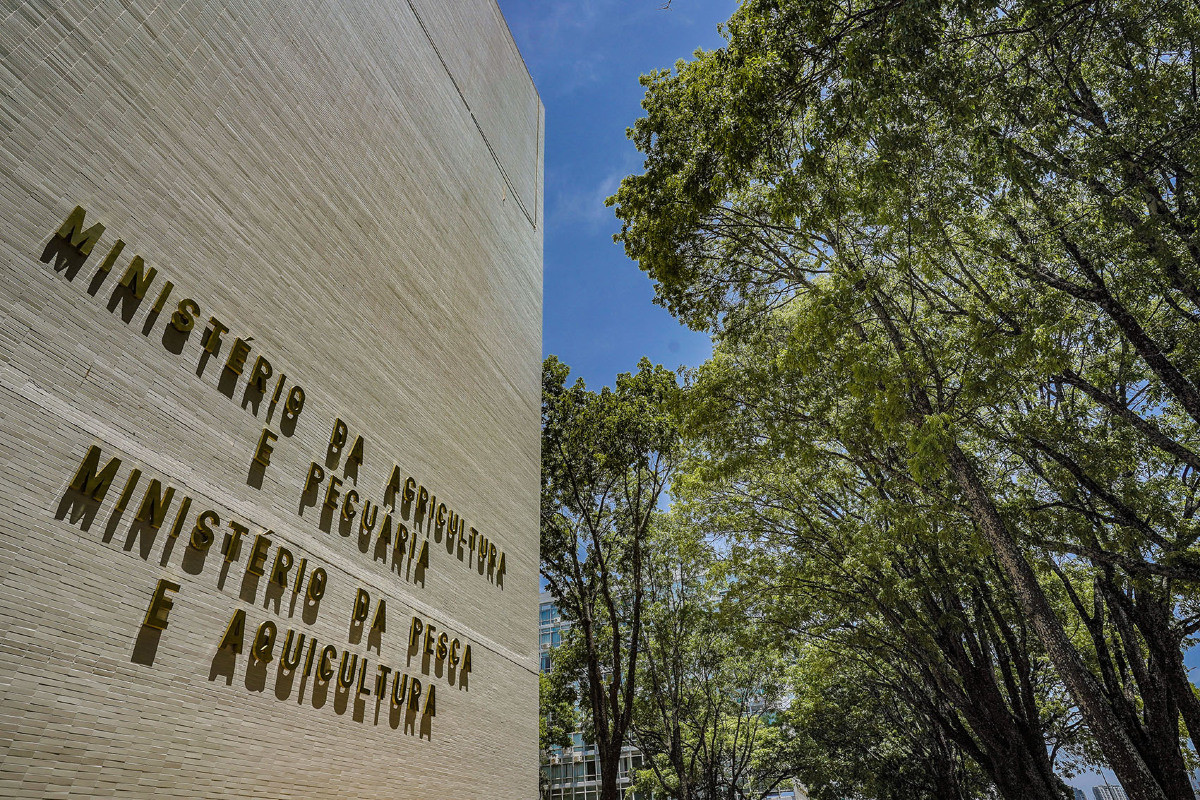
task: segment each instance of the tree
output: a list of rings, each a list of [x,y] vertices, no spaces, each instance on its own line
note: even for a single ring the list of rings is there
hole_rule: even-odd
[[[638,783],[655,794],[680,800],[761,800],[793,777],[789,730],[780,723],[786,692],[783,654],[771,636],[752,619],[723,608],[723,572],[712,542],[676,514],[666,516],[653,532],[646,579],[646,601],[633,729],[636,743],[649,760]]]
[[[1196,237],[1197,95],[1193,49],[1200,21],[1190,3],[932,2],[813,4],[751,0],[729,21],[729,46],[647,79],[646,117],[631,132],[647,159],[645,175],[628,177],[615,198],[627,252],[654,278],[659,301],[693,325],[736,340],[774,309],[788,308],[807,380],[824,360],[831,385],[815,408],[850,406],[879,437],[880,468],[931,496],[944,477],[991,551],[1026,616],[1129,795],[1140,800],[1190,797],[1177,724],[1200,736],[1195,695],[1183,669],[1179,644],[1195,631],[1195,485],[1200,339],[1200,242]],[[1059,584],[1085,631],[1076,638],[1054,601]],[[1109,435],[1133,447],[1115,456]]]
[[[662,495],[678,460],[678,432],[670,410],[679,394],[675,374],[642,358],[637,372],[618,374],[615,387],[591,393],[580,379],[567,387],[568,368],[551,355],[543,364],[542,435],[541,573],[562,615],[572,623],[571,638],[578,650],[579,680],[590,720],[587,730],[597,746],[601,772],[601,800],[616,800],[619,759],[631,725],[642,626],[646,540]]]
[[[571,736],[577,725],[577,695],[574,685],[568,682],[566,670],[552,668],[549,674],[543,672],[539,674],[539,749],[545,753],[554,748],[568,748],[572,742]],[[551,778],[544,765],[539,775],[540,793],[544,800],[548,800],[551,782]]]
[[[760,619],[782,645],[801,650],[826,649],[880,671],[875,687],[908,707],[906,717],[921,719],[960,761],[972,761],[1003,798],[1061,800],[1067,789],[1054,770],[1057,755],[1080,745],[1076,717],[1063,702],[1065,691],[1021,612],[1008,580],[990,555],[970,516],[946,499],[953,488],[927,475],[923,489],[917,489],[910,471],[880,462],[881,438],[859,424],[853,402],[835,414],[778,422],[814,403],[809,394],[824,394],[823,373],[791,374],[790,324],[780,319],[735,342],[724,341],[696,376],[687,428],[700,453],[676,481],[676,494],[696,526],[734,543],[731,592],[748,618]]]
[[[941,731],[890,690],[886,665],[864,662],[850,654],[821,649],[802,651],[791,673],[798,690],[787,719],[797,733],[797,770],[813,800],[842,800],[853,797],[868,800],[971,800],[989,796],[990,786],[977,767]]]
[[[563,673],[553,671],[549,674],[539,673],[539,748],[544,751],[557,747],[566,748],[571,745],[571,733],[575,730],[577,721],[576,708],[577,697],[571,684],[565,682]]]

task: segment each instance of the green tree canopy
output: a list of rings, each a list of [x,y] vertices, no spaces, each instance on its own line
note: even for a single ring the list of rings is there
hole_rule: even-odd
[[[561,613],[573,625],[570,638],[577,653],[578,679],[590,720],[589,733],[597,745],[601,774],[601,800],[617,800],[618,763],[631,725],[642,623],[647,538],[663,492],[679,458],[678,432],[673,411],[679,391],[674,373],[643,358],[636,373],[618,374],[615,387],[592,393],[581,380],[567,386],[568,368],[551,355],[543,364],[542,425],[541,574]]]
[[[729,608],[724,601],[727,583],[723,566],[711,537],[678,514],[665,515],[652,531],[646,578],[646,604],[633,728],[635,742],[649,760],[638,784],[658,796],[686,800],[760,800],[789,783],[795,774],[790,729],[782,721],[787,695],[783,641],[740,608]]]
[[[736,343],[772,319],[788,328],[778,376],[801,394],[795,405],[774,407],[762,430],[765,437],[808,421],[843,455],[873,461],[879,475],[966,512],[1131,798],[1190,797],[1177,725],[1200,738],[1200,709],[1182,664],[1181,645],[1195,632],[1197,423],[1200,419],[1200,240],[1196,236],[1197,84],[1193,55],[1200,19],[1195,3],[909,2],[820,4],[747,0],[727,25],[728,46],[646,77],[646,115],[630,133],[647,158],[645,173],[627,178],[614,198],[627,252],[654,278],[659,302],[692,325]]]

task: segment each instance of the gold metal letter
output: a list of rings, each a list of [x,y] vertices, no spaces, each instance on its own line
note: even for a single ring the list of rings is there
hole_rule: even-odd
[[[277,441],[278,436],[272,432],[268,428],[264,428],[260,437],[253,461],[264,467],[269,466],[272,453],[273,453],[273,442]]]
[[[352,615],[352,623],[360,623],[365,621],[369,615],[370,607],[370,597],[368,592],[361,588],[356,590],[356,598],[354,604]]]
[[[200,309],[197,303],[190,298],[185,298],[178,303],[176,312],[171,316],[171,324],[178,332],[187,332],[193,329],[195,322],[195,315],[199,313]]]
[[[359,666],[359,676],[357,688],[357,694],[371,695],[371,690],[365,686],[365,679],[368,666],[368,659],[363,657]]]
[[[332,509],[336,509],[339,496],[339,488],[342,483],[341,479],[331,474],[327,488],[325,500],[323,505],[327,508]]]
[[[261,355],[256,359],[249,382],[260,394],[265,394],[267,390],[267,379],[274,373],[271,364]]]
[[[323,470],[316,462],[312,462],[303,492],[306,495],[317,487],[323,481],[325,476]]]
[[[375,616],[371,626],[372,633],[377,630],[382,633],[386,628],[386,603],[385,599],[380,599],[377,607]]]
[[[152,313],[157,314],[161,312],[167,300],[173,289],[173,283],[170,281],[166,281],[161,291],[152,308]]]
[[[144,625],[160,630],[165,630],[168,626],[167,619],[170,611],[173,607],[173,601],[166,596],[166,592],[178,592],[181,588],[179,584],[165,579],[159,579],[144,619]]]
[[[356,505],[352,505],[360,499],[357,491],[352,489],[347,492],[343,501],[341,515],[342,519],[348,522],[352,521],[357,512]]]
[[[362,465],[364,456],[364,447],[363,438],[361,435],[357,437],[346,462],[347,466],[352,462]]]
[[[424,639],[424,653],[428,655],[434,655],[434,634],[436,629],[434,625],[430,623],[426,624]]]
[[[375,693],[382,696],[386,691],[388,677],[391,672],[391,668],[380,664],[377,668],[378,672],[375,689]]]
[[[251,350],[250,346],[243,338],[236,338],[234,343],[230,350],[225,367],[227,369],[239,375],[243,372],[246,359]]]
[[[244,609],[237,609],[232,616],[218,649],[228,649],[235,654],[240,654],[243,649],[244,634],[246,617]]]
[[[420,486],[418,490],[416,507],[413,520],[415,525],[420,525],[423,521],[428,504],[429,494],[425,487]]]
[[[115,511],[119,512],[124,511],[129,501],[141,475],[141,469],[134,469],[130,474],[120,497],[115,507]]]
[[[174,487],[168,487],[164,495],[162,491],[162,483],[157,479],[153,479],[150,483],[135,519],[145,523],[156,530],[160,528],[173,498],[175,491]]]
[[[210,354],[214,354],[219,346],[222,334],[230,329],[214,317],[210,317],[209,323],[211,327],[206,336],[203,343],[204,349]]]
[[[293,563],[293,555],[288,549],[281,546],[277,549],[277,554],[272,567],[270,581],[278,585],[282,588],[286,588],[287,584],[287,575]]]
[[[285,405],[285,411],[288,417],[294,418],[298,416],[304,406],[305,398],[305,394],[303,388],[297,385],[290,390]]]
[[[338,684],[343,688],[349,689],[354,684],[355,674],[357,668],[358,656],[348,651],[343,651],[341,658],[338,677]],[[346,671],[347,663],[351,667],[348,676]],[[351,656],[348,663],[347,656]]]
[[[314,569],[309,579],[306,595],[309,601],[314,602],[319,601],[324,595],[327,582],[327,576],[326,571],[319,567]]]
[[[379,509],[379,505],[373,505],[370,500],[366,500],[360,518],[360,532],[365,531],[369,533],[373,531],[375,526]]]
[[[314,638],[310,641],[308,653],[305,661],[304,676],[306,677],[311,673],[314,660],[314,655],[318,641]]]
[[[123,250],[125,243],[119,238],[114,244],[96,272],[107,274],[111,269],[117,258]]]
[[[192,547],[198,550],[205,550],[215,541],[215,533],[212,526],[221,524],[218,514],[210,509],[200,514],[192,532],[190,543]]]
[[[118,284],[128,288],[137,299],[143,299],[147,289],[153,281],[157,273],[156,268],[151,267],[147,273],[144,269],[144,259],[140,256],[134,256]]]
[[[271,543],[270,539],[265,534],[258,534],[255,539],[248,561],[246,568],[246,572],[253,575],[261,576],[264,572],[263,568],[265,563],[267,552]],[[267,531],[267,533],[272,533],[272,531]]]
[[[339,418],[335,418],[334,426],[331,435],[329,447],[333,452],[340,452],[347,440],[348,434],[348,429],[345,423]]]
[[[273,621],[267,620],[262,623],[257,632],[253,648],[253,654],[258,661],[269,662],[273,659],[273,649],[277,634],[277,627]]]
[[[225,563],[232,563],[240,557],[240,550],[242,537],[249,533],[249,528],[233,520],[229,520],[228,527],[232,530],[232,534],[227,535],[223,548]]]
[[[292,645],[296,632],[289,628],[281,656],[281,663],[285,670],[292,671],[299,665],[304,648],[305,638],[305,634],[300,633],[296,641],[296,647],[293,654],[292,649]]]
[[[191,502],[191,498],[185,496],[181,502],[173,527],[169,535],[172,538],[176,538],[181,531]]]
[[[302,585],[306,571],[307,565],[307,558],[302,558],[298,567],[296,577],[293,586],[293,594],[298,593]]]
[[[103,500],[121,464],[120,459],[114,457],[110,459],[104,468],[97,473],[101,451],[98,446],[93,445],[83,459],[70,485],[72,489],[90,497],[97,502]]]
[[[337,648],[332,645],[327,645],[322,651],[317,671],[317,678],[322,682],[328,682],[334,675],[334,671],[331,664],[331,658],[336,657],[337,653]]]
[[[390,478],[384,490],[384,503],[395,509],[396,497],[400,492],[400,471],[398,465],[394,465]]]
[[[58,237],[68,240],[73,247],[77,248],[82,255],[88,256],[96,243],[105,231],[105,225],[97,223],[84,231],[83,227],[86,211],[80,206],[76,206],[67,217],[57,232]]]

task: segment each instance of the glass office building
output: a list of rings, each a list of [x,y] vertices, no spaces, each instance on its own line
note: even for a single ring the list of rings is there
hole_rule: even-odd
[[[540,796],[541,800],[598,800],[600,783],[599,756],[596,746],[584,743],[581,731],[572,733],[572,746],[568,748],[556,748],[541,753]],[[552,650],[560,644],[563,633],[569,625],[565,623],[549,595],[543,591],[540,598],[540,624],[539,628],[540,668],[543,673],[548,672],[551,666]],[[622,749],[618,784],[623,794],[631,787],[635,772],[643,766],[642,753],[630,744]],[[652,800],[641,793],[632,793],[631,800]]]

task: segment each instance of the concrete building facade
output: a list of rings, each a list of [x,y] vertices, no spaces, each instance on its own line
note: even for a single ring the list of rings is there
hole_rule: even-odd
[[[529,797],[537,791],[537,568],[543,107],[494,0],[370,2],[190,1],[18,2],[0,14],[0,697],[0,797],[308,798]]]

